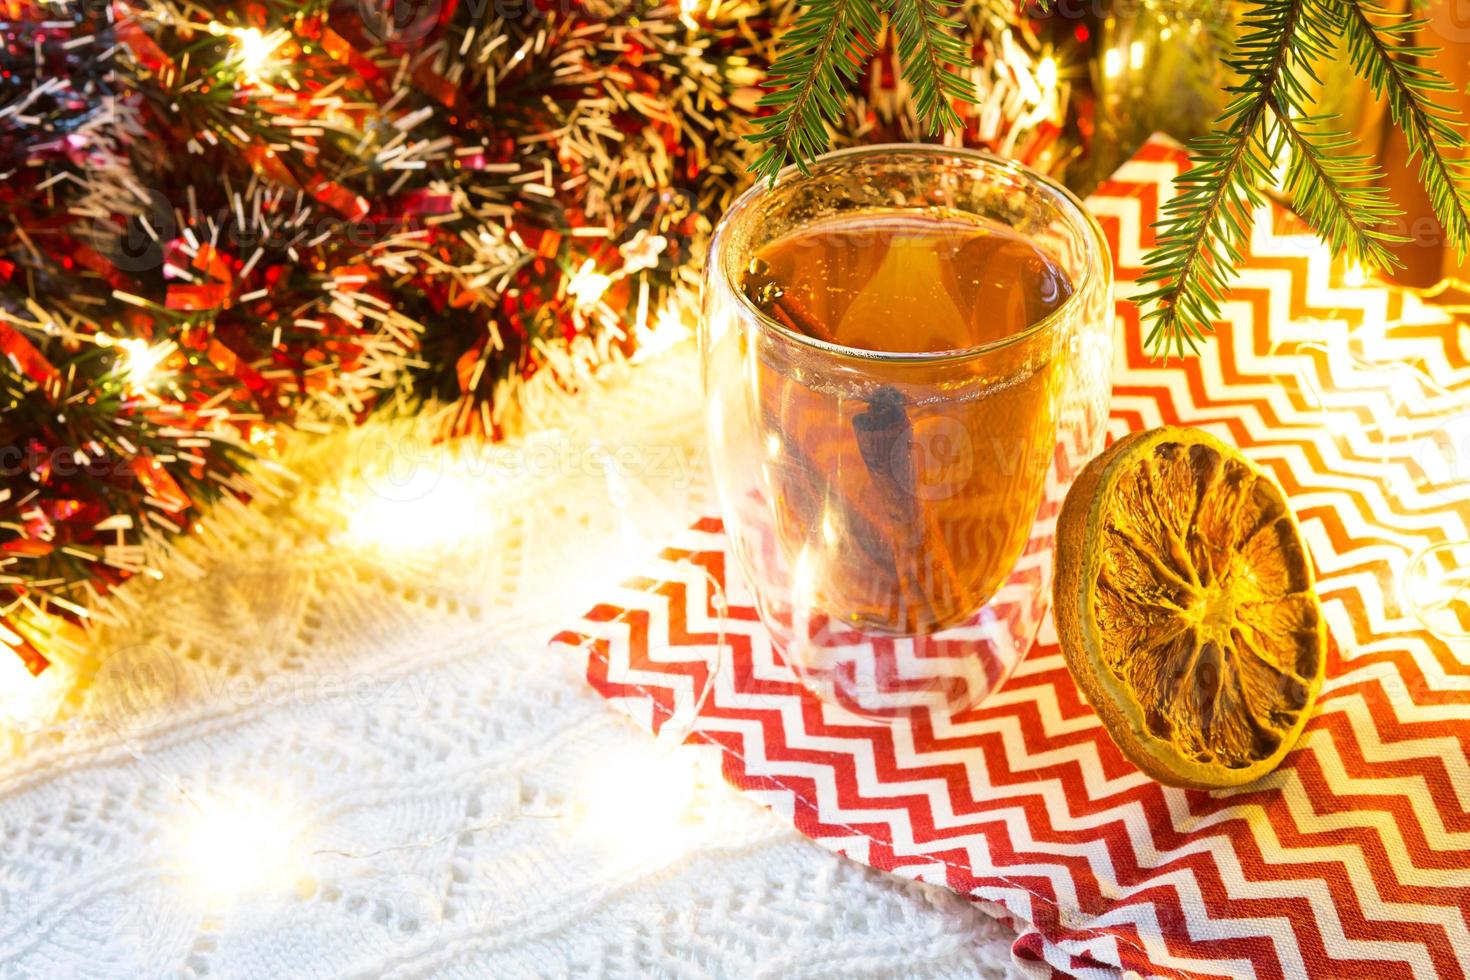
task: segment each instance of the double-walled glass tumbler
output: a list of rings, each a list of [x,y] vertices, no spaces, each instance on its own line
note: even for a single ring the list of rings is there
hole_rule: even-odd
[[[779,653],[819,697],[864,716],[889,717],[927,710],[953,715],[971,707],[1002,683],[1032,643],[1050,599],[1054,521],[1073,476],[1101,447],[1109,399],[1113,328],[1111,262],[1100,228],[1066,189],[1014,163],[974,152],[923,145],[893,145],[839,151],[749,190],[720,221],[708,260],[700,336],[711,458],[727,534],[755,606]],[[741,286],[763,247],[812,227],[840,227],[843,216],[922,217],[935,214],[971,216],[1027,241],[1066,275],[1073,292],[1051,312],[1010,334],[973,348],[918,353],[845,347],[796,330],[764,313]],[[891,325],[896,332],[921,326],[926,310],[917,306]]]

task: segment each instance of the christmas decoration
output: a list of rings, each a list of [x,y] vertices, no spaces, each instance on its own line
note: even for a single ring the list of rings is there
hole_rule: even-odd
[[[1149,345],[1159,352],[1191,350],[1219,317],[1220,303],[1242,253],[1249,215],[1268,189],[1279,188],[1332,247],[1351,261],[1390,271],[1403,266],[1393,248],[1409,240],[1397,229],[1405,210],[1390,197],[1381,163],[1321,108],[1318,66],[1341,58],[1368,86],[1374,99],[1381,100],[1406,141],[1409,161],[1417,161],[1417,176],[1447,241],[1462,255],[1470,243],[1470,172],[1462,155],[1467,146],[1465,122],[1435,66],[1437,50],[1418,41],[1423,22],[1390,12],[1369,0],[1251,0],[1236,26],[1234,43],[1222,64],[1233,76],[1215,129],[1189,141],[1194,167],[1179,178],[1180,193],[1162,219],[1143,281],[1153,287],[1139,297],[1150,324]]]
[[[517,395],[536,385],[578,386],[596,363],[664,345],[660,332],[685,333],[698,261],[713,220],[748,176],[761,80],[797,10],[790,2],[499,4],[254,0],[201,7],[183,0],[0,2],[0,586],[0,641],[38,672],[74,624],[107,615],[111,588],[132,575],[154,575],[178,535],[210,536],[205,506],[217,496],[256,497],[286,492],[291,477],[270,464],[286,441],[384,409],[413,411],[443,402],[444,434],[499,435],[515,424]],[[990,3],[963,9],[976,28],[975,105],[954,113],[969,141],[1049,168],[1071,153],[1069,48],[1048,41],[1047,23]],[[877,55],[843,108],[852,140],[910,138],[919,132],[907,81],[897,67],[911,50],[883,29],[872,36]],[[922,114],[941,110],[919,91]]]
[[[1137,4],[1119,5],[1096,24],[1097,54],[1089,60],[1091,88],[1096,100],[1095,132],[1085,176],[1068,174],[1073,184],[1085,182],[1088,190],[1106,178],[1155,132],[1163,132],[1182,141],[1201,136],[1221,109],[1224,79],[1221,64],[1233,41],[1228,6],[1204,0],[1145,0]]]
[[[1217,75],[1222,105],[1212,130],[1198,134],[1188,112],[1135,112],[1188,133],[1195,167],[1179,179],[1182,192],[1161,221],[1140,303],[1148,309],[1150,347],[1159,352],[1192,350],[1218,317],[1219,304],[1240,257],[1247,214],[1279,186],[1332,246],[1352,259],[1391,271],[1405,264],[1394,248],[1411,240],[1396,229],[1406,211],[1385,186],[1387,176],[1372,154],[1359,152],[1353,134],[1341,130],[1322,91],[1322,66],[1343,62],[1384,105],[1401,139],[1399,164],[1414,163],[1426,206],[1461,259],[1470,244],[1470,187],[1464,151],[1470,148],[1454,87],[1435,68],[1438,52],[1423,35],[1430,22],[1386,9],[1372,0],[1253,0],[1237,5],[1148,0],[1139,16],[1106,16],[1099,93],[1115,106],[1124,65],[1139,73],[1152,46],[1170,53],[1142,83],[1178,108],[1214,101],[1197,97],[1198,80]],[[825,0],[805,6],[783,59],[772,67],[773,90],[761,103],[776,110],[757,135],[766,147],[756,169],[772,177],[788,159],[801,163],[828,145],[827,125],[841,118],[841,103],[834,95],[875,50],[882,11],[897,26],[901,67],[928,127],[935,130],[958,125],[950,99],[966,99],[973,93],[955,81],[970,67],[944,16],[948,0],[885,4],[870,0]],[[1042,0],[1040,11],[1076,21],[1079,35],[1092,32],[1075,5]],[[1173,38],[1181,19],[1189,29]]]

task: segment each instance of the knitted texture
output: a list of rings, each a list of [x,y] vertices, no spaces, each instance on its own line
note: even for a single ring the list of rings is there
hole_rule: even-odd
[[[584,976],[1001,977],[1009,970],[1012,933],[948,890],[888,877],[832,854],[727,788],[690,753],[658,745],[604,705],[580,677],[581,659],[548,653],[546,639],[711,502],[705,480],[695,359],[687,348],[629,369],[572,399],[544,394],[532,433],[500,447],[436,446],[424,421],[393,422],[297,443],[281,462],[297,480],[279,499],[216,511],[160,582],[130,584],[82,658],[59,665],[5,703],[10,753],[0,773],[0,977]],[[670,774],[686,782],[674,813],[639,780]]]

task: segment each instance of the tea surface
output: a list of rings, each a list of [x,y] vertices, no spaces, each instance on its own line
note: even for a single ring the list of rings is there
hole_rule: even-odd
[[[810,225],[761,249],[749,265],[741,285],[748,299],[789,328],[827,342],[866,350],[914,353],[964,350],[1001,340],[1044,318],[1072,295],[1072,284],[1058,264],[1032,242],[1008,227],[956,212],[873,211]]]

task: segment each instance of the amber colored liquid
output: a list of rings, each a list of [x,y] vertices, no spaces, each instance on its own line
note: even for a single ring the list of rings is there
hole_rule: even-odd
[[[1049,346],[1037,335],[969,359],[845,360],[837,380],[813,370],[789,344],[770,343],[761,349],[757,378],[777,536],[818,610],[844,623],[898,635],[925,633],[964,622],[992,596],[1016,564],[1034,521],[1055,444],[1057,373]],[[1055,261],[1013,230],[963,214],[905,212],[862,212],[810,226],[766,246],[751,262],[740,287],[758,307],[793,331],[852,349],[906,353],[960,352],[1014,337],[1064,303],[1073,287]]]

